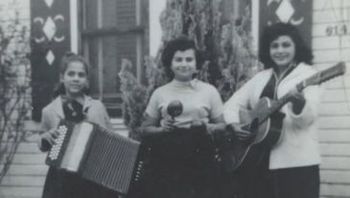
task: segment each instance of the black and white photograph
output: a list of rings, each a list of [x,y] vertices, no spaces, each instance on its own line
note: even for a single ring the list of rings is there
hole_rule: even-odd
[[[0,198],[350,198],[350,71],[350,1],[346,0],[0,0]]]

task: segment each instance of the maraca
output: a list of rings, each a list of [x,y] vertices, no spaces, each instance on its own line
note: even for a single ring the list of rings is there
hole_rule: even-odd
[[[177,100],[173,100],[175,101],[170,102],[167,108],[167,112],[172,118],[173,119],[177,116],[179,116],[183,111],[183,106],[181,102],[182,101]]]

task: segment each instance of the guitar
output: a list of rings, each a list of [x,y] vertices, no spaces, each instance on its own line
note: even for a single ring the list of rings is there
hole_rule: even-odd
[[[233,170],[237,169],[240,166],[248,166],[252,164],[259,164],[261,160],[258,154],[252,154],[253,156],[249,156],[251,147],[258,146],[264,150],[267,151],[280,141],[282,134],[281,135],[283,119],[285,115],[279,111],[284,105],[290,101],[292,97],[292,93],[288,93],[281,98],[273,101],[266,97],[261,98],[253,110],[244,113],[240,112],[241,119],[243,116],[243,123],[247,123],[241,128],[249,131],[254,134],[248,141],[240,141],[236,140],[233,144],[233,155],[230,160],[234,165]],[[297,90],[301,91],[305,88],[312,85],[317,85],[333,78],[344,74],[346,70],[345,62],[339,62],[339,63],[323,71],[317,73],[296,85]]]

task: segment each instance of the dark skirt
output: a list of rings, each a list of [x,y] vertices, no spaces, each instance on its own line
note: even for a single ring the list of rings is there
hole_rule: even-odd
[[[238,192],[239,198],[273,198],[272,179],[268,168],[269,166],[269,151],[265,149],[259,145],[257,145],[251,148],[243,163],[235,172],[236,177],[238,181],[237,180],[238,188]]]
[[[239,197],[246,198],[319,198],[320,184],[319,168],[316,164],[315,166],[299,167],[288,168],[273,170],[268,170],[267,166],[259,167],[252,169],[240,169],[237,173],[238,177]]]
[[[145,154],[149,160],[147,167],[147,171],[144,176],[144,180],[138,189],[135,189],[127,198],[207,198],[218,197],[218,179],[219,173],[217,165],[214,158],[214,148],[203,129],[192,130],[190,129],[179,129],[172,133],[160,134],[143,138],[143,146],[150,149],[150,153]]]
[[[274,170],[271,171],[275,198],[318,198],[320,189],[320,181],[319,168],[318,164],[313,166],[298,167]]]
[[[86,180],[80,177],[79,175],[62,170],[57,169],[52,167],[50,167],[47,175],[44,187],[43,194],[42,198],[102,198],[100,197],[107,198],[117,198],[118,196],[116,192],[112,191],[92,182]]]

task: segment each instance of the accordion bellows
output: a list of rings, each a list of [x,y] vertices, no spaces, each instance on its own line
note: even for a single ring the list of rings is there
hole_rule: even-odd
[[[134,140],[125,137],[91,123],[83,122],[79,124],[75,124],[64,121],[60,123],[58,128],[59,136],[56,140],[56,144],[52,148],[48,155],[46,162],[48,165],[71,172],[75,172],[86,179],[123,194],[127,194],[132,183],[136,182],[142,173],[143,160],[138,159],[140,143]]]

